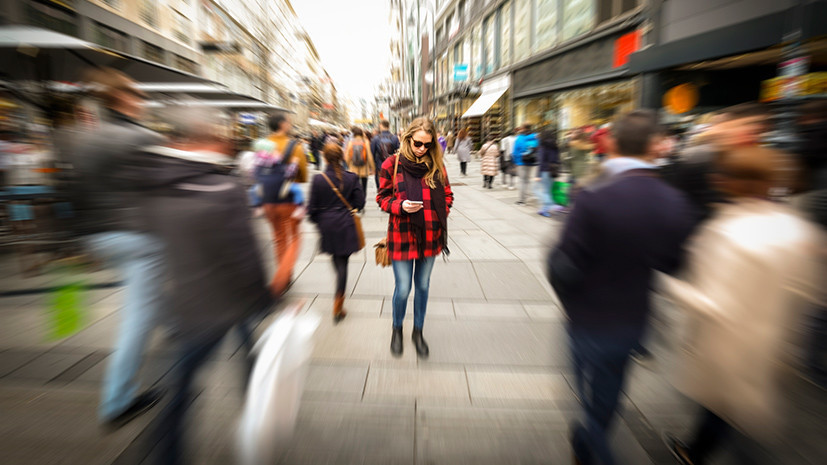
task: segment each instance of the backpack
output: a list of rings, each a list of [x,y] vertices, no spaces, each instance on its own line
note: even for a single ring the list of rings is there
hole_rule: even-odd
[[[533,165],[537,164],[537,153],[538,147],[529,147],[522,155],[522,164],[526,166]]]
[[[262,203],[280,203],[289,202],[288,194],[291,193],[289,189],[296,174],[296,167],[294,163],[291,163],[292,155],[298,141],[297,139],[291,139],[281,160],[275,160],[271,162],[268,159],[258,163],[255,170],[255,179],[261,191],[260,196]]]
[[[351,164],[356,167],[362,167],[366,165],[367,160],[366,160],[364,143],[351,143],[350,152],[350,156]]]
[[[385,137],[380,136],[378,143],[379,151],[379,163],[377,166],[381,165],[387,158],[391,156],[393,151],[392,146],[392,141]]]

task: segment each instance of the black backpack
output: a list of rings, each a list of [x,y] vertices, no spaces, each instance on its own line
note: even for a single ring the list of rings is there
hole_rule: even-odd
[[[387,137],[379,136],[378,146],[379,150],[378,157],[379,155],[379,163],[377,167],[379,166],[388,158],[393,154],[393,144],[391,139],[390,141]]]
[[[291,139],[282,158],[279,162],[268,165],[257,166],[255,170],[255,177],[256,181],[261,187],[261,192],[260,196],[263,203],[281,203],[290,201],[289,194],[290,181],[295,177],[295,171],[290,162],[293,152],[298,141],[297,139]]]
[[[535,165],[537,162],[537,153],[538,147],[529,147],[522,155],[522,165]]]

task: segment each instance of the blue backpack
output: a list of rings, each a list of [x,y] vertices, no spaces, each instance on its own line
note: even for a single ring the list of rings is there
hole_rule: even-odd
[[[296,165],[290,161],[292,157],[293,152],[298,141],[297,139],[291,139],[287,146],[284,156],[279,160],[257,162],[254,174],[257,183],[260,188],[260,192],[261,202],[266,204],[279,203],[289,203],[293,201],[290,189],[297,170]],[[266,142],[273,145],[266,145],[265,143],[257,144],[257,152],[262,151],[272,152],[275,148],[275,144],[271,141],[267,140]]]

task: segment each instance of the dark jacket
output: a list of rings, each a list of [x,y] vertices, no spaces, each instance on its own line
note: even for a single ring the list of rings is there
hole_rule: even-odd
[[[672,272],[679,266],[683,253],[683,244],[692,229],[691,213],[689,203],[681,193],[659,178],[653,170],[630,170],[618,176],[612,181],[593,190],[587,189],[581,192],[565,225],[561,240],[548,258],[548,272],[550,281],[561,301],[573,327],[611,336],[615,334],[638,337],[642,334],[649,312],[649,292],[654,270]]]
[[[541,141],[538,150],[538,158],[539,172],[554,172],[555,177],[560,163],[559,151],[555,142]]]
[[[711,146],[703,145],[687,149],[677,161],[660,168],[661,175],[670,184],[685,194],[691,204],[696,225],[712,216],[714,204],[726,202],[724,198],[712,185],[709,178],[714,169],[715,149]]]
[[[143,231],[147,227],[141,222],[140,209],[142,198],[140,191],[143,178],[142,169],[153,160],[140,153],[142,147],[159,143],[164,139],[160,135],[139,125],[123,115],[113,114],[109,120],[105,121],[93,132],[80,135],[69,155],[75,172],[75,178],[72,188],[72,196],[77,218],[77,228],[79,232],[87,234],[116,230]]]
[[[154,146],[145,152],[157,162],[146,173],[145,213],[150,231],[164,241],[169,283],[169,311],[164,315],[180,339],[191,341],[225,332],[232,326],[253,313],[264,310],[273,302],[266,285],[265,272],[252,228],[245,190],[239,180],[230,174],[229,158],[219,154],[184,152]]]
[[[386,160],[383,157],[383,152],[381,148],[381,144],[385,144],[388,150],[386,155],[389,157],[395,154],[399,150],[400,144],[399,138],[395,135],[388,131],[383,131],[375,137],[372,138],[370,148],[374,158],[375,165],[377,168],[382,166],[382,163]]]
[[[349,255],[359,250],[359,242],[351,214],[321,174],[317,174],[313,179],[311,187],[308,209],[310,220],[318,225],[321,236],[321,248],[322,252],[334,255]],[[334,171],[331,167],[327,167],[325,173],[341,192],[352,208],[359,210],[363,209],[365,204],[365,193],[356,174],[344,171],[342,183],[338,180]]]

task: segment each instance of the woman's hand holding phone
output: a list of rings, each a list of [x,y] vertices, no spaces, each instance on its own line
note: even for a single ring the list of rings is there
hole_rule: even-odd
[[[402,209],[408,213],[414,213],[424,208],[422,201],[418,201],[404,200],[402,204]]]

